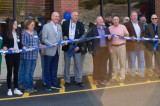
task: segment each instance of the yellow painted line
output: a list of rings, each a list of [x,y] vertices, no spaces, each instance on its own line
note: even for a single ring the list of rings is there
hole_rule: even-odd
[[[24,93],[22,96],[22,98],[26,98],[29,97],[29,93],[25,92]],[[34,86],[36,83],[36,81],[34,81]]]
[[[160,82],[160,80],[155,80],[157,81],[152,81],[148,82],[148,81],[140,83],[129,84],[125,84],[124,86],[117,85],[119,86],[110,86],[94,89],[87,89],[83,90],[71,91],[63,93],[54,93],[46,94],[32,95],[24,98],[33,98],[38,97],[51,96],[55,95],[68,94],[76,93],[81,92],[94,91],[108,89],[120,88],[125,87],[129,87],[138,85],[142,85],[156,83]],[[12,98],[1,98],[0,101],[15,100],[20,99],[24,99],[21,97],[14,97]]]
[[[139,73],[140,72],[136,71],[136,75],[139,75]]]
[[[60,84],[62,88],[59,90],[59,93],[64,93],[65,92],[65,88],[64,83],[65,85],[64,81],[64,77],[63,79],[62,77],[61,82]]]
[[[22,96],[22,98],[24,98],[29,97],[29,93],[25,92]]]
[[[120,86],[125,86],[125,84],[124,83],[120,83],[119,82]]]
[[[94,83],[93,85],[93,80],[92,76],[88,76],[88,79],[92,89],[95,89],[93,90],[97,89],[97,87]]]

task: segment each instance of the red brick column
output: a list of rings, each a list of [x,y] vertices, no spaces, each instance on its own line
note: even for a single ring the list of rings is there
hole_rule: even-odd
[[[54,0],[54,11],[56,11],[60,13],[61,20],[63,17],[63,15],[66,10],[77,11],[78,11],[78,8],[79,0]]]
[[[160,19],[160,10],[159,12],[160,8],[160,0],[155,0],[155,12],[158,16]]]

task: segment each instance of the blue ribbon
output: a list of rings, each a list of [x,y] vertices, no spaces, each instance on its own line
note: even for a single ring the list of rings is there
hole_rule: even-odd
[[[159,39],[151,38],[140,38],[130,37],[122,36],[113,34],[109,34],[107,35],[98,36],[92,37],[82,38],[71,40],[67,40],[61,41],[54,43],[53,43],[49,45],[45,46],[45,48],[50,48],[56,45],[62,45],[68,43],[68,44],[71,43],[79,42],[88,41],[93,39],[97,39],[104,38],[110,36],[113,38],[116,37],[116,38],[120,38],[126,40],[130,40],[145,41],[154,41],[158,42]],[[30,47],[32,48],[22,49],[21,49],[17,51],[7,50],[8,51],[0,50],[0,53],[11,54],[20,53],[24,53],[29,51],[38,50],[36,49],[41,49],[41,47]],[[155,43],[154,48],[157,48],[158,47],[158,43]]]
[[[159,44],[159,43],[160,42],[156,41],[153,47],[153,50],[156,50]]]

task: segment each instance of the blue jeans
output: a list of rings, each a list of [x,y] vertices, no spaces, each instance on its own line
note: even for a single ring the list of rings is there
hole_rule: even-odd
[[[34,89],[34,82],[33,77],[36,66],[36,63],[37,59],[24,59],[24,65],[25,77],[24,75],[25,79],[25,90],[30,90]]]
[[[23,60],[21,57],[20,62],[18,73],[18,85],[20,86],[24,86],[25,78],[24,77],[25,73],[24,68],[24,58]]]
[[[46,83],[46,87],[47,89],[51,88],[51,85],[56,86],[58,85],[57,72],[58,68],[59,58],[58,52],[54,55],[56,56],[50,56],[44,55],[45,64],[44,67],[45,71],[44,74],[45,72]]]
[[[130,60],[131,73],[131,77],[132,75],[134,77],[136,73],[136,66],[135,64],[136,60],[136,56],[138,60],[139,75],[140,77],[144,77],[144,67],[145,69],[144,62],[144,50],[140,50],[138,46],[137,49],[135,51],[129,52]]]

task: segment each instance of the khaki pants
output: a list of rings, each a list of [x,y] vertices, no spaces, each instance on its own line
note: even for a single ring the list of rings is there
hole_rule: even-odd
[[[126,48],[125,44],[123,45],[117,46],[113,46],[111,47],[112,51],[111,49],[112,54],[113,68],[112,79],[116,79],[118,74],[118,62],[119,60],[120,68],[120,79],[123,79],[121,80],[125,79],[125,67],[126,53]]]

